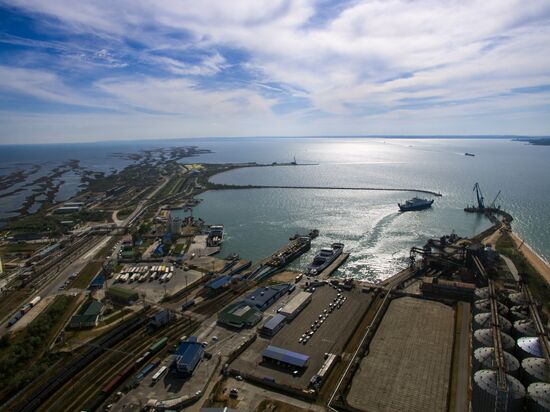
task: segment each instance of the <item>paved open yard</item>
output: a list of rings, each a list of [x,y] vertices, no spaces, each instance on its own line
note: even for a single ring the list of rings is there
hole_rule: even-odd
[[[413,412],[436,411],[446,411],[449,385],[454,329],[454,309],[441,303],[407,297],[396,299],[391,303],[371,344],[368,356],[363,359],[357,372],[354,377],[347,401],[352,407],[373,412],[394,412],[409,411]]]
[[[324,310],[329,308],[329,304],[336,297],[338,292],[328,285],[319,288],[314,292],[311,303],[294,319],[288,324],[283,327],[273,339],[258,338],[237,360],[232,363],[231,367],[240,371],[253,374],[261,378],[268,376],[280,382],[300,388],[306,388],[312,376],[318,372],[324,362],[324,356],[325,352],[340,354],[348,337],[353,332],[370,302],[372,296],[356,290],[350,292],[342,291],[343,296],[347,298],[341,308],[333,311],[313,335],[307,344],[299,343],[299,338],[305,333]],[[301,375],[293,377],[290,372],[276,369],[267,365],[261,364],[263,351],[269,344],[310,356],[309,365]]]

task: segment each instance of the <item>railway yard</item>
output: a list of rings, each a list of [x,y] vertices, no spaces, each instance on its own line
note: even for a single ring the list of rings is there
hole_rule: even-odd
[[[36,248],[44,256],[29,255],[27,264],[19,260],[8,273],[3,291],[0,358],[5,366],[30,370],[0,392],[3,411],[159,411],[210,408],[250,410],[427,411],[539,410],[531,406],[543,402],[531,386],[536,383],[549,389],[550,365],[547,325],[548,308],[520,268],[516,255],[502,259],[498,254],[510,228],[510,218],[490,215],[495,225],[472,240],[448,235],[411,249],[409,267],[377,284],[339,276],[338,269],[350,255],[344,246],[319,244],[317,230],[291,237],[288,242],[255,263],[234,254],[223,256],[223,225],[175,212],[182,203],[193,207],[193,196],[206,189],[210,175],[237,165],[172,167],[172,177],[161,176],[155,188],[127,191],[109,193],[99,202],[133,206],[117,223],[88,226],[59,239],[50,250]],[[502,359],[509,350],[520,362],[527,358],[539,358],[546,375],[533,383],[509,368]],[[327,259],[316,271],[290,270],[287,265],[311,248]],[[475,358],[474,332],[481,328],[492,336],[485,342],[496,358],[483,366]],[[47,345],[39,350],[15,348],[20,335],[44,321],[47,314],[49,327],[41,329],[35,345]],[[52,314],[48,311],[61,295],[72,298],[63,311]],[[521,336],[510,330],[517,320],[530,322],[529,332]],[[537,340],[537,347],[528,356],[519,339],[527,337]],[[17,352],[29,352],[11,364],[5,359]],[[504,348],[508,333],[516,339],[515,348]],[[32,365],[44,351],[47,355],[35,370]],[[487,247],[479,242],[489,238],[496,243]],[[487,383],[483,376],[494,373],[497,378]]]

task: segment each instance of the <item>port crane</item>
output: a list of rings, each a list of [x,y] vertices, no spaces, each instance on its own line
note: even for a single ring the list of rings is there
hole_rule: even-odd
[[[501,194],[501,190],[499,190],[499,191],[490,205],[490,208],[494,208],[495,207],[495,203],[500,195]]]
[[[479,183],[476,182],[473,188],[473,191],[477,192],[476,193],[478,205],[478,208],[482,210],[485,209],[484,200]]]

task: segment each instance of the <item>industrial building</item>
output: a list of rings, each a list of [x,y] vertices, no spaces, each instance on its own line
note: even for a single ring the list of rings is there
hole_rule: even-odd
[[[127,305],[131,304],[139,299],[139,296],[137,292],[116,286],[112,286],[106,290],[105,295],[109,299],[114,303],[122,305]]]
[[[263,361],[269,363],[273,363],[279,366],[290,368],[298,368],[303,369],[307,367],[309,360],[309,356],[295,352],[290,351],[285,349],[270,345],[263,351],[262,356]]]
[[[263,325],[260,330],[260,334],[265,337],[269,338],[275,336],[278,331],[286,324],[286,316],[280,314],[276,314],[268,319]]]
[[[180,234],[181,232],[182,225],[182,221],[181,217],[178,216],[171,213],[170,212],[168,223],[168,230],[173,234]]]
[[[83,207],[79,206],[63,206],[54,210],[54,213],[57,214],[66,214],[77,213],[81,211]]]
[[[252,306],[249,305],[242,301],[239,301],[226,306],[223,310],[218,313],[218,323],[227,326],[240,329],[246,327],[251,327],[257,324],[261,320],[263,315],[261,311]]]
[[[251,306],[255,307],[259,310],[264,311],[268,308],[284,294],[290,289],[291,285],[284,283],[283,284],[279,284],[263,287],[258,288],[244,299],[244,302]]]
[[[168,323],[171,319],[171,315],[169,310],[165,309],[159,311],[153,315],[149,318],[148,328],[151,329],[156,329],[160,328]]]
[[[231,282],[231,276],[224,276],[218,277],[207,282],[204,287],[208,295],[214,296],[224,291],[228,287]]]
[[[74,329],[84,329],[96,327],[98,324],[99,317],[102,311],[103,305],[98,301],[94,299],[90,299],[85,303],[82,306],[79,310],[71,319],[69,323],[69,328]]]
[[[198,342],[196,337],[192,336],[180,344],[174,355],[174,359],[171,365],[171,369],[178,377],[187,377],[191,376],[202,357],[204,350],[203,346]]]
[[[312,293],[306,292],[301,292],[296,295],[280,310],[278,312],[283,315],[286,316],[289,321],[295,318],[303,309],[305,307],[311,302],[312,297]]]

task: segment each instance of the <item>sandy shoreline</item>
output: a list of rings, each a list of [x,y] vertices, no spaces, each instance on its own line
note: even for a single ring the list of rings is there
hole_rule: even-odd
[[[522,245],[520,250],[529,262],[544,278],[546,282],[550,284],[550,264],[547,262],[540,256],[526,243],[518,236],[514,232],[510,233],[510,234],[516,245],[518,247]]]

